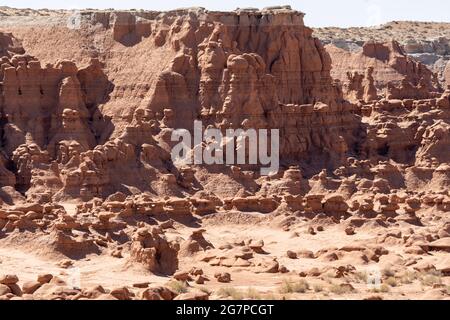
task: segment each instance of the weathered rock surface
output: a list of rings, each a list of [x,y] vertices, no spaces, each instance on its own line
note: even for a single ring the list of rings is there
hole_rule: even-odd
[[[380,26],[363,28],[336,28],[332,27],[326,28],[319,28],[314,30],[316,36],[323,42],[327,44],[331,44],[347,51],[355,52],[360,51],[363,44],[368,41],[385,42],[394,39],[398,41],[407,55],[424,64],[431,70],[436,73],[442,85],[450,84],[446,79],[444,71],[449,60],[450,54],[450,24],[447,22],[441,22],[393,21]]]
[[[10,274],[0,277],[0,299],[27,299],[202,300],[227,295],[239,299],[239,292],[225,289],[224,284],[260,287],[268,281],[283,283],[288,294],[319,294],[327,276],[338,282],[326,294],[355,296],[362,286],[349,284],[364,278],[360,271],[375,265],[383,270],[382,282],[409,281],[434,288],[430,295],[444,297],[449,265],[442,256],[448,253],[450,198],[450,93],[436,73],[408,55],[416,45],[393,40],[365,41],[345,49],[323,44],[303,22],[303,14],[287,6],[262,9],[239,9],[233,12],[212,12],[202,8],[181,9],[168,12],[80,10],[78,26],[67,26],[68,11],[30,11],[25,15],[11,15],[16,10],[0,7],[0,148],[0,250],[23,247],[40,255],[32,262],[56,267],[37,277]],[[205,128],[214,128],[225,134],[227,129],[279,129],[279,170],[266,176],[259,173],[263,163],[225,165],[189,164],[172,161],[170,152],[175,143],[170,138],[175,129],[194,130],[194,120],[201,120]],[[87,265],[87,282],[98,272],[97,259],[103,260],[101,279],[111,285],[88,284],[68,278]],[[311,287],[306,283],[285,284],[285,275],[323,281]],[[191,147],[190,153],[211,147],[212,139]],[[9,273],[18,253],[5,254]],[[389,293],[397,299],[409,294],[398,291]],[[412,281],[403,271],[420,273]]]
[[[384,43],[380,43],[369,41],[363,45],[361,51],[353,52],[346,51],[331,44],[326,46],[326,50],[330,54],[332,61],[332,77],[341,81],[347,98],[353,101],[363,100],[365,102],[369,102],[377,99],[377,94],[388,99],[424,99],[433,97],[433,93],[441,91],[437,76],[423,64],[406,55],[398,42],[394,41]]]

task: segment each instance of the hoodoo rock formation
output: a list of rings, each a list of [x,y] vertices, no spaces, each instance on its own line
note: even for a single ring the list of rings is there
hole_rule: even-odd
[[[79,288],[51,274],[48,281],[29,281],[17,289],[18,279],[5,274],[0,260],[0,298],[129,299],[209,298],[206,290],[197,292],[186,283],[210,286],[215,290],[211,298],[227,298],[223,283],[268,288],[288,276],[318,280],[317,287],[336,281],[329,293],[339,295],[369,267],[383,269],[383,283],[393,283],[398,266],[421,277],[444,276],[432,283],[434,298],[448,296],[448,263],[443,252],[448,251],[450,199],[450,89],[444,90],[436,75],[423,64],[406,55],[398,42],[365,42],[361,52],[349,52],[331,45],[324,47],[303,22],[303,13],[286,6],[262,9],[238,9],[232,12],[211,12],[199,7],[165,12],[84,10],[74,13],[66,11],[31,12],[29,17],[35,24],[17,24],[5,15],[0,22],[0,130],[2,135],[0,160],[0,259],[10,247],[36,250],[42,256],[34,263],[45,265],[59,259],[58,266],[70,271],[72,266],[88,270]],[[260,175],[261,164],[182,164],[171,161],[172,133],[179,128],[193,133],[195,120],[224,134],[229,129],[279,129],[279,171],[268,176]],[[298,293],[287,283],[280,293],[295,298]],[[205,140],[190,151],[206,149],[212,141]],[[360,285],[345,294],[362,294]],[[164,277],[174,275],[172,281],[162,287]],[[408,294],[414,297],[422,293],[413,288]],[[104,290],[102,281],[116,287]],[[306,289],[312,295],[323,291]],[[390,292],[396,298],[403,293]],[[83,282],[97,287],[89,289]],[[93,274],[99,279],[92,284]]]

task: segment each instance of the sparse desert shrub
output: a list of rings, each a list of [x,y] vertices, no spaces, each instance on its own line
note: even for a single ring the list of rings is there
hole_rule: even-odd
[[[222,297],[225,298],[231,297],[234,300],[242,300],[244,297],[243,293],[239,290],[233,287],[223,287],[219,289],[217,293]]]
[[[352,287],[351,285],[341,284],[333,284],[330,288],[330,292],[335,293],[333,294],[340,295],[347,294],[351,293],[355,291]]]
[[[388,286],[384,284],[383,283],[380,287],[380,292],[385,293],[389,292],[390,290],[389,286]]]
[[[442,284],[442,276],[440,273],[436,272],[430,272],[428,273],[423,275],[421,281],[422,285],[427,286],[432,286],[438,284]]]
[[[259,300],[261,299],[261,295],[260,294],[256,289],[249,287],[247,290],[246,294],[245,294],[248,299],[255,300]]]
[[[322,284],[314,284],[313,287],[314,292],[319,293],[317,292],[322,292],[323,290],[324,289]]]
[[[383,284],[378,287],[380,288],[374,288],[370,290],[371,292],[376,293],[386,293],[390,291],[390,287],[386,284]]]
[[[406,271],[406,272],[402,274],[400,278],[400,282],[403,284],[410,284],[414,282],[418,277],[418,275],[416,272]]]
[[[390,277],[385,280],[384,279],[384,283],[392,287],[396,287],[398,285],[397,280],[395,277]]]
[[[285,279],[282,283],[280,289],[280,293],[303,293],[309,290],[309,285],[307,281],[303,279],[296,281],[289,279]]]
[[[205,294],[211,295],[212,291],[211,293],[211,290],[210,290],[204,286],[199,287],[197,288],[202,292],[207,293]]]
[[[365,272],[359,272],[355,273],[355,275],[356,279],[360,282],[367,282],[368,276],[367,278],[367,273]]]
[[[175,280],[168,282],[169,289],[170,288],[179,294],[185,293],[188,291],[187,284],[186,282]]]

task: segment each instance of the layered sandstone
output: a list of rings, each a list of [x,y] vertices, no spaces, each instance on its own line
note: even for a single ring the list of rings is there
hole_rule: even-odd
[[[167,140],[173,127],[191,129],[194,119],[201,119],[205,126],[216,127],[224,131],[229,128],[282,128],[280,155],[290,160],[326,153],[330,165],[341,162],[343,153],[356,141],[360,123],[351,105],[345,101],[330,77],[331,60],[319,42],[311,36],[311,29],[304,26],[302,13],[285,8],[274,8],[262,11],[242,10],[231,13],[208,12],[202,9],[175,11],[162,14],[150,13],[82,12],[80,26],[82,31],[94,24],[112,37],[110,50],[116,53],[102,63],[94,57],[85,68],[78,68],[74,62],[64,61],[42,68],[37,58],[27,55],[16,55],[3,61],[2,101],[6,122],[4,129],[6,133],[5,150],[10,155],[22,144],[34,144],[49,157],[41,162],[51,162],[55,179],[59,179],[64,186],[58,190],[50,189],[59,200],[67,196],[87,199],[94,196],[105,196],[119,190],[124,177],[115,176],[113,167],[118,166],[129,171],[127,185],[136,187],[142,191],[153,189],[161,196],[167,188],[146,178],[174,174],[163,167],[171,142]],[[112,68],[117,59],[129,58],[131,50],[144,50],[166,60],[159,62],[161,70],[149,68],[147,64],[129,62],[126,68]],[[21,188],[35,188],[30,184],[32,167],[46,166],[35,162],[27,164],[28,176],[21,184]],[[172,195],[179,195],[178,187],[172,185]],[[36,46],[31,52],[38,52],[42,49]],[[139,85],[145,77],[146,84]]]
[[[332,44],[347,51],[356,52],[361,50],[364,43],[368,41],[373,41],[382,43],[395,40],[400,44],[407,55],[424,64],[431,70],[436,73],[439,80],[443,85],[447,84],[444,75],[444,70],[449,61],[450,53],[450,24],[447,22],[429,22],[407,21],[393,21],[382,25],[367,27],[344,28],[328,27],[314,29],[315,35],[323,42],[327,44]]]
[[[347,98],[354,100],[365,100],[367,101],[376,100],[375,87],[378,95],[392,99],[403,99],[407,98],[416,99],[425,99],[433,96],[433,93],[441,91],[441,87],[436,76],[423,64],[406,55],[398,42],[394,41],[384,43],[380,43],[369,41],[363,45],[362,50],[357,52],[352,52],[341,49],[331,44],[326,46],[326,50],[330,54],[332,61],[332,77],[341,81]]]
[[[286,277],[302,278],[321,286],[333,284],[327,292],[335,298],[342,294],[355,298],[364,293],[361,273],[372,266],[384,271],[381,277],[384,284],[399,280],[405,271],[415,273],[407,296],[424,295],[419,286],[433,287],[430,296],[444,298],[449,265],[443,253],[448,251],[450,196],[450,89],[444,90],[433,72],[406,54],[398,42],[366,42],[357,53],[322,44],[303,23],[304,14],[285,6],[262,9],[239,9],[233,12],[212,12],[202,8],[181,9],[168,12],[97,10],[33,12],[0,20],[0,126],[2,134],[0,161],[0,249],[27,248],[67,270],[58,274],[69,274],[72,266],[88,269],[86,280],[93,288],[74,286],[51,274],[25,279],[8,274],[0,275],[0,297],[12,298],[111,299],[188,299],[227,298],[220,289],[225,284],[259,287],[272,292],[275,281],[283,284]],[[180,128],[193,132],[194,120],[201,120],[205,128],[228,129],[280,129],[279,170],[266,176],[259,171],[263,164],[182,164],[171,160],[171,133]],[[286,283],[279,291],[280,298],[299,298]],[[317,298],[323,291],[310,288],[303,282],[303,294]],[[398,287],[394,292],[378,292],[398,299],[405,296]],[[2,267],[9,271],[17,256],[11,256]],[[192,152],[209,146],[211,139],[193,147]],[[193,288],[201,284],[213,289],[213,294]],[[111,289],[98,286],[104,281]],[[37,258],[33,263],[47,265]]]

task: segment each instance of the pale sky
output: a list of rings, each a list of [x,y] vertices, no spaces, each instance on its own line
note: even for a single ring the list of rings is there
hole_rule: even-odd
[[[289,4],[295,9],[302,11],[306,13],[305,21],[308,26],[316,27],[323,26],[339,26],[343,27],[354,26],[367,26],[376,25],[395,20],[410,20],[423,21],[450,22],[450,1],[446,0],[303,0],[299,1],[279,0],[223,0],[219,1],[195,0],[161,0],[157,1],[145,0],[30,0],[0,0],[0,6],[4,5],[12,7],[23,8],[79,9],[84,8],[94,8],[103,9],[107,8],[128,9],[168,10],[183,7],[201,6],[211,10],[233,10],[239,7],[256,7],[260,8],[268,6]]]

